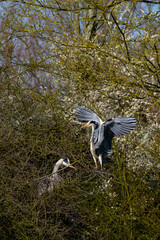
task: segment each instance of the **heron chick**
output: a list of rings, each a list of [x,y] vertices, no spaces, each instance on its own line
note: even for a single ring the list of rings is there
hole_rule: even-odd
[[[102,159],[108,156],[111,156],[112,152],[112,140],[114,136],[120,136],[124,135],[128,133],[136,127],[136,119],[132,117],[122,117],[118,118],[110,119],[104,122],[101,119],[97,114],[88,109],[78,106],[76,110],[76,116],[79,121],[85,123],[85,125],[81,128],[88,127],[92,126],[92,130],[90,142],[90,149],[93,159],[95,163],[95,167],[97,168],[97,163],[96,158],[98,158],[102,169]]]
[[[76,169],[75,167],[70,164],[70,160],[67,158],[63,158],[59,159],[56,163],[54,167],[51,175],[49,176],[44,177],[38,185],[38,197],[40,197],[40,196],[48,191],[52,191],[55,187],[59,187],[59,186],[61,183],[62,179],[60,175],[58,174],[58,170],[61,165],[65,165],[63,166],[68,167]]]

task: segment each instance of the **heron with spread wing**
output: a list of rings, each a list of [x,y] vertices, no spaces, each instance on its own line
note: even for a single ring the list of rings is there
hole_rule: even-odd
[[[92,130],[90,142],[90,150],[93,157],[95,164],[96,169],[97,167],[97,163],[96,158],[98,158],[102,169],[102,159],[112,154],[112,140],[114,136],[120,136],[124,135],[128,133],[136,127],[136,119],[132,117],[122,117],[118,118],[110,119],[104,122],[101,119],[97,114],[88,109],[78,106],[76,112],[76,116],[79,121],[86,124],[82,126],[82,128],[91,126]]]

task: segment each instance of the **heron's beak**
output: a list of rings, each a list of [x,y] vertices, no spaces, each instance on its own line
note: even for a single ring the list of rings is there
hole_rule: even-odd
[[[74,166],[70,165],[69,166],[69,167],[74,169],[77,170]]]
[[[81,128],[89,127],[90,126],[90,122],[89,122],[85,125],[81,126]]]

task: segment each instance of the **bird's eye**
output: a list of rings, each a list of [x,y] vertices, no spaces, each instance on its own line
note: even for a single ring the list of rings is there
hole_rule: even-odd
[[[90,123],[95,125],[95,128],[98,128],[98,126],[97,122],[93,121],[90,121]]]
[[[64,160],[62,160],[66,163],[69,163],[69,159],[68,158],[64,158]]]

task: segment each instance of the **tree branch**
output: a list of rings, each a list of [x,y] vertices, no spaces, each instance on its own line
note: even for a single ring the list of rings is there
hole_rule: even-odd
[[[117,27],[121,34],[122,35],[126,50],[127,54],[128,61],[131,61],[129,52],[125,37],[125,35],[119,26],[114,15],[113,16],[113,12],[111,12],[111,15]]]

